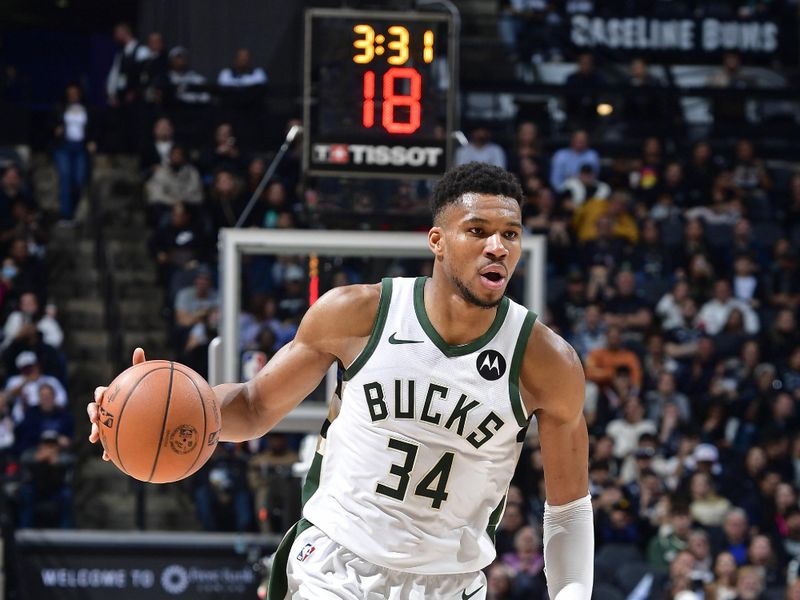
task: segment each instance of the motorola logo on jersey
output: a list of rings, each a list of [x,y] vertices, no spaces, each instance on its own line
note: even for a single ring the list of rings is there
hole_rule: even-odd
[[[498,352],[494,350],[485,350],[479,354],[476,364],[478,371],[483,378],[493,382],[498,379],[506,372],[506,362],[503,356]]]

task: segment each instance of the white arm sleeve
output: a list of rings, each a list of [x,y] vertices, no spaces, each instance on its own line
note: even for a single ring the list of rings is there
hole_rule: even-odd
[[[552,600],[587,600],[591,598],[593,579],[594,547],[594,529],[591,496],[586,496],[563,505],[555,506],[545,504],[543,537],[544,543],[545,570],[549,595]]]

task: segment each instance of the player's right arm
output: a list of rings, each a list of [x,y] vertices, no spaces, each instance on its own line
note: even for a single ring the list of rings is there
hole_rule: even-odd
[[[309,309],[302,321],[294,340],[282,348],[254,378],[243,384],[223,384],[214,388],[222,408],[222,424],[221,440],[240,441],[260,437],[274,426],[317,387],[331,365],[336,361],[348,366],[366,345],[377,311],[380,294],[380,285],[339,287],[326,294]]]
[[[214,387],[222,413],[222,428],[220,439],[224,441],[240,441],[259,437],[271,429],[317,387],[331,365],[337,360],[346,365],[351,364],[366,345],[377,313],[381,289],[379,285],[356,285],[337,288],[325,294],[307,311],[292,342],[283,347],[254,378],[244,383],[222,384]],[[98,387],[95,391],[95,401],[88,404],[88,412],[92,427],[90,442],[98,441],[98,408],[106,388]],[[143,350],[138,348],[134,351],[133,364],[142,363],[145,359]]]

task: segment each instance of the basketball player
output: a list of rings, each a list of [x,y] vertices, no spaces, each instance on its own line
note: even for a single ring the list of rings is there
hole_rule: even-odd
[[[503,513],[505,498],[531,415],[537,417],[547,496],[544,520],[544,550],[549,594],[556,600],[590,599],[593,574],[593,526],[588,484],[588,441],[583,415],[584,374],[575,350],[528,311],[503,295],[520,256],[522,189],[511,174],[490,165],[471,163],[446,172],[432,195],[433,224],[427,239],[435,261],[432,278],[388,278],[376,285],[356,285],[332,289],[308,310],[295,337],[251,381],[215,387],[222,409],[222,440],[241,441],[263,436],[317,387],[334,361],[344,368],[343,381],[332,402],[303,494],[303,518],[287,533],[275,556],[269,591],[271,600],[370,599],[482,600],[487,596],[486,579],[481,571],[495,559],[494,532]],[[97,440],[97,411],[105,388],[100,387],[89,407],[93,442]],[[134,363],[145,360],[142,349],[135,350]]]

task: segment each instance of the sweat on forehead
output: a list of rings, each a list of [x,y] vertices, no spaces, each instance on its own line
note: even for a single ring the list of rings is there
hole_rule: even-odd
[[[483,163],[472,162],[457,167],[446,172],[434,189],[431,200],[432,217],[435,222],[445,207],[451,204],[463,201],[466,194],[477,195],[499,196],[514,200],[521,206],[524,197],[522,188],[514,175],[501,168]]]

